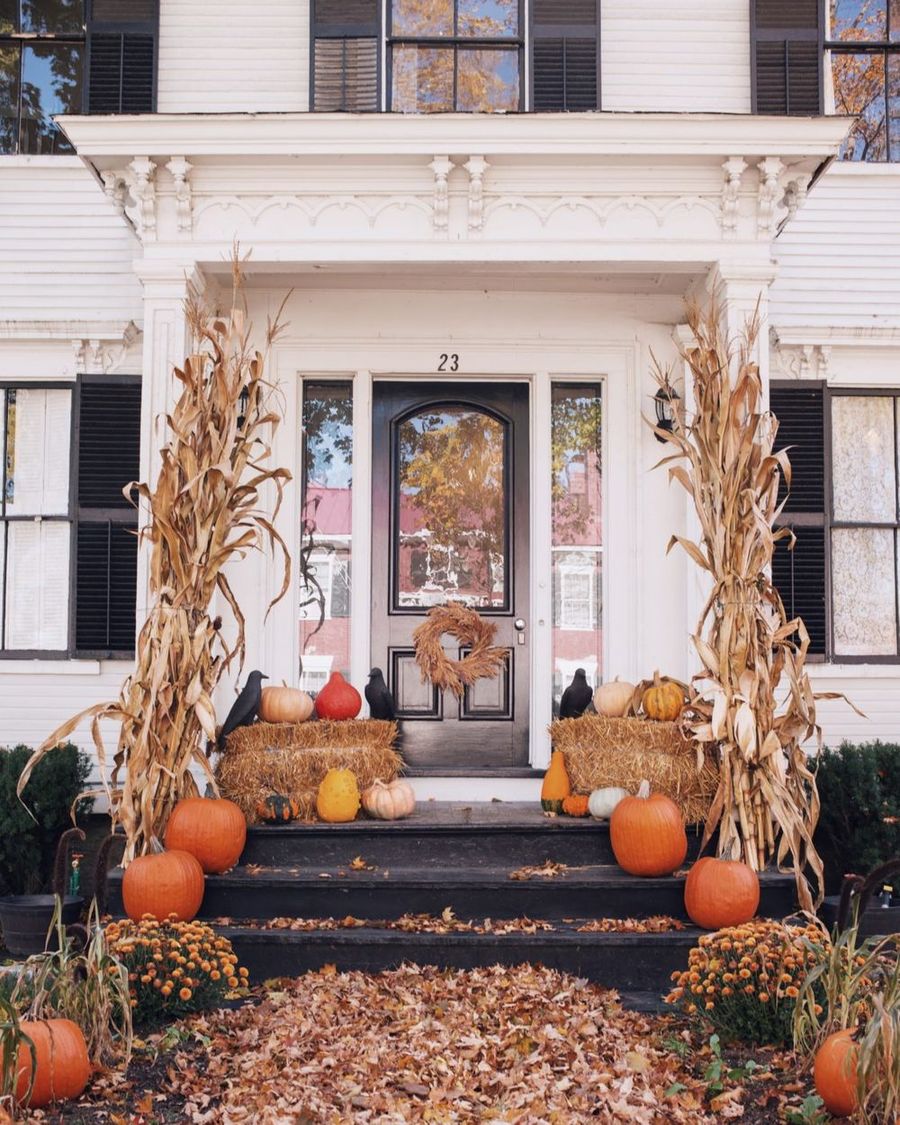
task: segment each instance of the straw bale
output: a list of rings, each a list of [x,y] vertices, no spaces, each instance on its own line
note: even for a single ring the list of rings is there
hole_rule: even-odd
[[[688,824],[705,820],[718,785],[718,768],[714,758],[684,736],[678,724],[630,718],[613,719],[595,715],[585,715],[578,718],[555,721],[550,728],[553,747],[562,751],[574,793],[591,793],[594,789],[615,786],[636,792],[642,779],[649,781],[653,791],[662,792],[677,803]]]
[[[396,723],[376,720],[348,721],[320,721],[297,724],[258,723],[238,729],[226,740],[226,749],[217,765],[216,776],[222,795],[238,803],[249,823],[257,823],[256,804],[270,794],[277,793],[290,797],[299,803],[301,819],[315,820],[315,803],[318,786],[330,768],[349,768],[355,773],[361,791],[377,780],[392,781],[402,769],[402,760],[394,748],[397,730]]]

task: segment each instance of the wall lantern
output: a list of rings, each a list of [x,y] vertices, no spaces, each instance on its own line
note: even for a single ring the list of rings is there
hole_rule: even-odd
[[[674,428],[675,411],[672,404],[681,398],[667,380],[658,389],[654,397],[654,403],[657,422],[657,429],[671,433]],[[657,432],[654,437],[661,443],[665,443],[666,439],[663,435]]]

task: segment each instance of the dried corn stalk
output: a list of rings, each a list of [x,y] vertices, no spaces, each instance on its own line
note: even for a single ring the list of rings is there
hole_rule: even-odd
[[[238,674],[244,657],[244,618],[224,572],[227,564],[250,550],[270,548],[283,554],[283,582],[276,602],[286,593],[291,575],[288,549],[273,525],[290,472],[264,464],[271,453],[265,434],[281,420],[272,406],[273,387],[264,380],[264,355],[250,350],[244,314],[240,266],[235,257],[232,309],[228,318],[212,319],[196,293],[186,306],[196,350],[175,373],[183,389],[167,421],[168,435],[155,488],[134,482],[125,488],[126,496],[135,489],[150,511],[139,541],[150,545],[149,579],[152,608],[138,638],[135,669],[123,684],[118,701],[90,706],[55,730],[31,757],[18,782],[20,796],[36,763],[68,736],[83,719],[90,718],[114,828],[122,827],[127,841],[122,865],[149,850],[154,837],[161,838],[171,809],[178,800],[198,792],[190,767],[196,763],[217,790],[204,745],[216,741],[216,721],[212,698],[221,675],[236,658]],[[100,721],[121,721],[118,746],[109,778]],[[234,643],[223,637],[221,618],[210,614],[217,593],[229,608],[234,621]],[[261,489],[274,487],[273,510],[261,509]],[[277,319],[268,325],[267,348],[278,332]]]
[[[835,698],[834,694],[814,695],[804,666],[810,638],[801,618],[786,622],[783,603],[769,576],[775,541],[793,536],[789,529],[773,526],[782,506],[777,500],[780,479],[790,485],[790,463],[785,451],[773,452],[778,420],[764,410],[761,379],[752,355],[759,325],[757,316],[747,324],[743,339],[735,344],[724,337],[719,309],[711,304],[704,313],[693,307],[687,317],[696,342],[683,353],[692,383],[694,412],[689,420],[683,400],[673,400],[674,428],[663,435],[678,451],[660,461],[691,496],[699,524],[699,542],[673,535],[668,549],[678,543],[711,578],[712,588],[701,614],[693,642],[704,668],[693,679],[697,694],[685,716],[685,724],[698,743],[718,745],[721,768],[719,785],[705,824],[704,845],[718,826],[718,854],[725,858],[740,859],[760,871],[774,858],[780,867],[790,858],[802,907],[812,910],[813,894],[807,875],[814,877],[817,903],[823,894],[823,866],[812,841],[820,806],[815,780],[802,744],[814,736],[821,747],[821,730],[816,721],[816,698]],[[657,366],[656,379],[664,387],[668,376]]]

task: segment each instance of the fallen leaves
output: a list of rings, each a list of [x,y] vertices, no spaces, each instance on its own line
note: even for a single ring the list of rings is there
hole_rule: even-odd
[[[541,865],[523,866],[509,873],[510,880],[528,880],[534,878],[542,878],[546,879],[564,876],[569,869],[567,864],[554,862],[548,859]]]
[[[637,933],[659,933],[685,930],[685,924],[681,921],[670,916],[660,915],[655,915],[644,918],[604,918],[589,921],[577,927],[577,931],[581,933],[610,933],[614,932]]]
[[[576,926],[576,919],[566,919],[563,925],[524,917],[505,919],[460,920],[449,906],[438,916],[425,913],[407,913],[396,919],[360,919],[350,915],[340,918],[302,918],[282,916],[267,920],[238,922],[230,918],[217,918],[214,923],[219,926],[239,925],[248,929],[307,932],[362,928],[417,933],[445,934],[458,933],[504,935],[509,934],[534,934],[540,932],[566,932],[573,928],[579,933],[660,933],[685,930],[685,923],[670,916],[658,915],[643,919],[631,918],[604,918],[587,920]]]

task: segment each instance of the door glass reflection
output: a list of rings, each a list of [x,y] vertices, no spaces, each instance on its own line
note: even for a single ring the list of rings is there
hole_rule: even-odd
[[[402,422],[398,432],[398,532],[395,604],[402,607],[429,606],[457,602],[473,607],[500,607],[506,604],[507,557],[506,542],[505,425],[490,415],[464,406],[448,406],[421,412]]]

